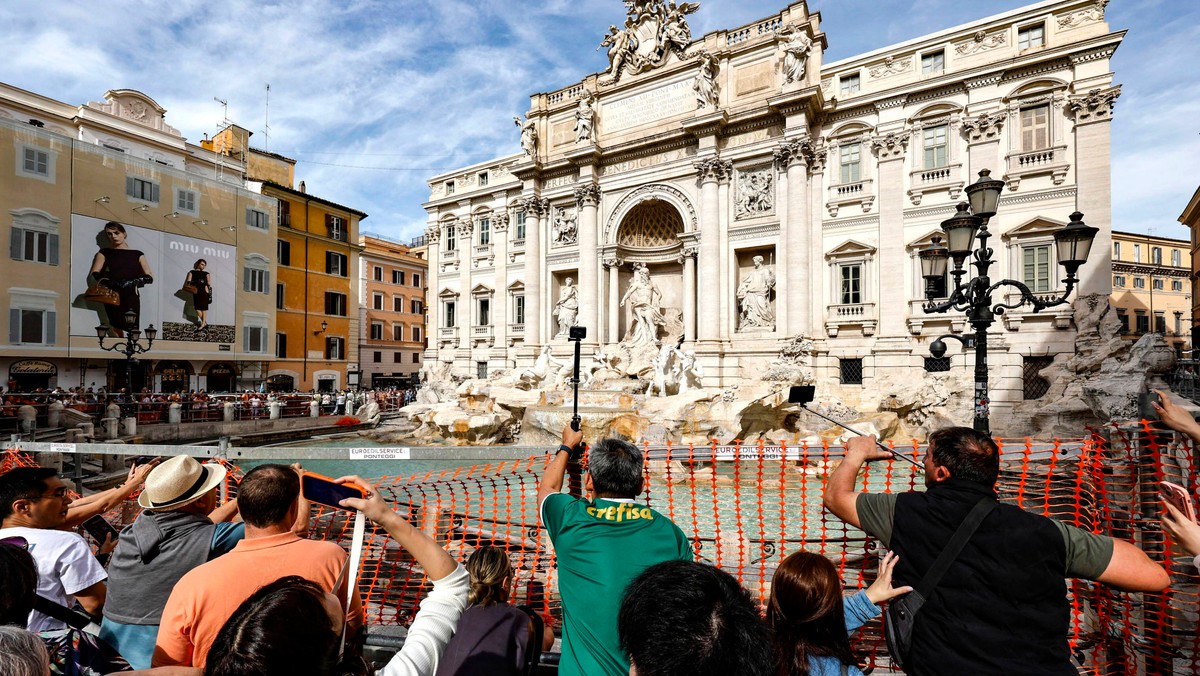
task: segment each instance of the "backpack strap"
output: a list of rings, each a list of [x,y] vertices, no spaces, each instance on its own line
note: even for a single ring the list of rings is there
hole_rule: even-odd
[[[991,496],[985,496],[977,502],[956,531],[951,539],[922,579],[918,584],[915,589],[924,599],[928,599],[942,578],[986,516],[999,505]]]
[[[81,630],[89,626],[93,621],[90,617],[84,614],[47,598],[37,595],[34,600],[34,610],[55,619],[63,622],[69,626]]]
[[[525,659],[525,663],[520,671],[523,676],[532,676],[540,663],[542,640],[544,628],[544,623],[542,617],[530,607],[526,605],[521,605],[516,607],[528,616],[532,625],[529,635]]]

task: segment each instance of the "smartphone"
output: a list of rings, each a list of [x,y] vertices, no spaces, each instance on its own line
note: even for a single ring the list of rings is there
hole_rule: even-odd
[[[807,404],[812,402],[815,398],[815,386],[809,385],[805,386],[790,386],[788,402],[791,403]]]
[[[1189,519],[1195,522],[1197,518],[1194,502],[1186,489],[1181,486],[1171,482],[1164,481],[1159,483],[1162,499],[1175,507]]]
[[[110,534],[115,541],[120,532],[100,515],[96,515],[88,519],[81,524],[82,528],[99,544],[102,545]]]
[[[313,502],[349,511],[356,511],[351,508],[341,506],[339,502],[346,498],[356,498],[365,499],[365,491],[356,485],[350,484],[336,484],[332,478],[315,473],[305,471],[301,478],[301,487],[303,496]]]

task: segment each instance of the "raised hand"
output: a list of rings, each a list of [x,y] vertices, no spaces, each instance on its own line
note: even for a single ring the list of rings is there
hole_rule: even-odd
[[[880,563],[878,577],[865,591],[871,602],[877,605],[882,602],[890,600],[913,591],[913,586],[904,586],[896,588],[892,587],[892,579],[894,567],[899,560],[899,556],[889,550]]]

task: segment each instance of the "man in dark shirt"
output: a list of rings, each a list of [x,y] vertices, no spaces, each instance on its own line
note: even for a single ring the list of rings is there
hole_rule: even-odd
[[[1008,505],[999,505],[987,515],[917,615],[905,670],[910,674],[1018,674],[1074,675],[1067,639],[1070,607],[1064,578],[1092,579],[1125,591],[1160,591],[1170,583],[1166,571],[1132,544],[1088,532]],[[997,499],[994,487],[999,473],[999,449],[990,437],[965,427],[950,427],[931,433],[924,461],[926,491],[895,494],[856,492],[855,480],[864,463],[893,457],[876,447],[874,437],[851,438],[845,458],[829,478],[823,495],[826,507],[844,521],[877,538],[900,556],[895,575],[897,585],[918,585],[977,501]]]

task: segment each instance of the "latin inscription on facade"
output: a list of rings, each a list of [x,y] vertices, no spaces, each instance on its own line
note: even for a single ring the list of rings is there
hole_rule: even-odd
[[[568,120],[551,124],[551,145],[558,146],[574,142],[575,138],[574,123],[572,120]]]
[[[689,112],[695,108],[695,99],[690,80],[683,80],[619,100],[604,103],[601,117],[604,133],[611,133],[666,119]]]
[[[667,151],[639,158],[632,159],[603,166],[599,172],[601,176],[606,176],[642,168],[646,168],[696,155],[696,147],[689,147],[681,149]]]

